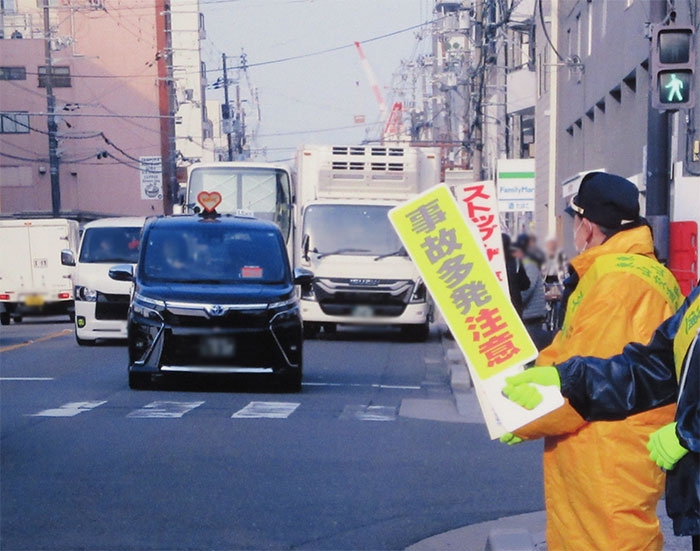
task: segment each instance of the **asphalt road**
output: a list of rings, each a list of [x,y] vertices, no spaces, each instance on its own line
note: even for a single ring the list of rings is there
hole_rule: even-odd
[[[336,335],[305,342],[305,375],[301,394],[286,394],[269,387],[265,379],[180,377],[162,380],[150,391],[131,391],[127,385],[125,347],[120,343],[78,348],[69,323],[36,318],[0,329],[0,548],[7,551],[36,550],[402,549],[429,536],[465,525],[542,509],[540,446],[507,447],[489,440],[483,424],[464,422],[450,413],[451,395],[443,348],[435,329],[428,343],[406,343],[393,331],[340,330]]]

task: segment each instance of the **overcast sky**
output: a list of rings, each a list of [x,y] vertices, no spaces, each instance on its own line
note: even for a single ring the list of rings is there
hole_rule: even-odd
[[[353,43],[360,42],[376,76],[389,109],[396,98],[392,93],[392,76],[400,69],[401,61],[414,59],[417,52],[430,51],[429,34],[420,42],[416,36],[420,25],[431,19],[434,0],[200,0],[200,10],[204,13],[207,38],[202,44],[202,54],[209,70],[209,83],[214,82],[221,73],[211,70],[221,68],[221,54],[226,53],[228,67],[239,66],[241,50],[246,52],[250,84],[258,90],[260,116],[258,124],[255,107],[246,101],[246,122],[251,130],[257,128],[258,137],[252,148],[266,148],[267,160],[291,160],[298,145],[306,143],[356,144],[379,136],[379,108]],[[240,76],[241,97],[249,98],[248,85],[242,73],[234,69],[228,74],[231,79]],[[354,124],[355,115],[365,115],[366,124]],[[223,99],[221,91],[210,91],[209,98]],[[235,86],[230,91],[230,99],[235,98]]]

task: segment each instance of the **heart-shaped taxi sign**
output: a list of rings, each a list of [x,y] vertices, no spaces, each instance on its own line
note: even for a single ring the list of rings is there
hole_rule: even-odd
[[[222,200],[222,195],[218,192],[213,192],[201,191],[197,196],[197,201],[203,208],[205,212],[209,213],[214,212],[215,208],[220,204]]]

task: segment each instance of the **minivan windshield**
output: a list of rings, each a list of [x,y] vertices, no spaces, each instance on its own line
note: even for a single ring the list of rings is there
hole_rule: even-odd
[[[135,264],[138,258],[141,227],[97,227],[86,229],[83,236],[79,259],[79,263],[128,263]]]
[[[273,230],[237,228],[217,223],[205,223],[189,228],[155,227],[147,234],[141,268],[141,276],[146,280],[186,283],[216,284],[221,283],[281,283],[287,278],[289,269],[286,260],[286,252],[279,232]]]
[[[401,243],[389,220],[387,213],[391,207],[375,205],[311,205],[305,210],[303,232],[309,236],[309,251],[323,255],[335,254],[352,255],[368,255],[372,256],[393,254],[401,249]]]

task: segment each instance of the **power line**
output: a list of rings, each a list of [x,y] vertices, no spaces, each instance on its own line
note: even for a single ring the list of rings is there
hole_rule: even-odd
[[[317,56],[345,49],[355,48],[355,42],[309,53],[255,63],[246,63],[245,68],[255,67],[286,62],[294,60]],[[371,38],[359,42],[363,44],[380,40],[403,33],[435,23],[445,18],[441,17],[436,19],[426,22]],[[230,67],[232,70],[239,69],[244,69],[243,65]],[[221,69],[207,69],[206,72],[217,72]]]

